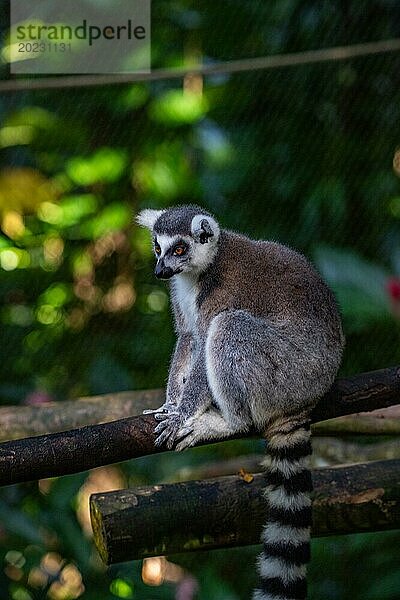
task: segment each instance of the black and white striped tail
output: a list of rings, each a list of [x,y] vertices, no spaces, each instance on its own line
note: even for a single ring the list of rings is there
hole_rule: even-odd
[[[312,487],[311,474],[309,468],[309,458],[311,454],[310,431],[310,421],[295,424],[294,428],[284,433],[273,433],[268,439],[267,456],[263,465],[266,469],[267,485],[265,492],[268,508],[268,521],[262,533],[263,550],[260,556],[258,565],[261,582],[258,588],[254,593],[253,600],[305,600],[307,595],[306,566],[310,559],[311,495]]]

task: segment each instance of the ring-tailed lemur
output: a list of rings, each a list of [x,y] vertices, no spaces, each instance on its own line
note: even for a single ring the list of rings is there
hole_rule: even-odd
[[[300,600],[306,598],[306,564],[309,560],[312,486],[308,460],[311,453],[310,436],[310,410],[332,384],[340,363],[344,342],[340,319],[333,294],[304,256],[278,243],[266,241],[254,241],[242,235],[221,229],[214,217],[198,206],[189,205],[160,210],[143,210],[136,220],[151,231],[157,260],[155,275],[162,279],[171,279],[171,296],[178,338],[170,369],[165,404],[155,412],[158,437],[155,443],[180,450],[205,440],[215,440],[254,428],[262,432],[267,441],[267,457],[264,463],[267,481],[265,493],[268,506],[268,520],[262,533],[263,551],[259,558],[260,587],[254,592],[254,600]]]

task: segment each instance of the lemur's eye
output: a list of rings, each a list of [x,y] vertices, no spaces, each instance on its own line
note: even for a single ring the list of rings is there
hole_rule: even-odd
[[[186,248],[184,246],[180,245],[179,245],[175,247],[174,252],[173,254],[177,256],[181,256],[186,252]]]
[[[161,246],[160,248],[159,244],[155,244],[154,247],[155,252],[158,256],[161,252]]]

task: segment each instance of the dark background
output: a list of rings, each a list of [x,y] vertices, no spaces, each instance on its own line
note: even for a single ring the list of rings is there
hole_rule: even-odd
[[[29,404],[123,390],[164,386],[174,339],[166,286],[153,278],[149,235],[133,224],[138,209],[196,202],[215,213],[225,227],[285,243],[307,254],[336,292],[343,316],[347,343],[341,374],[351,374],[400,363],[400,185],[391,165],[400,138],[400,52],[391,52],[345,60],[244,73],[87,88],[2,93],[0,97],[0,267],[0,403]],[[0,491],[0,597],[21,600],[45,598],[131,598],[147,600],[178,598],[174,582],[151,588],[142,582],[140,561],[106,569],[100,563],[90,538],[86,510],[88,492],[132,484],[169,481],[183,477],[182,469],[226,457],[262,450],[262,443],[245,441],[196,450],[179,455],[165,454],[74,476],[6,488]],[[209,63],[382,40],[400,36],[400,4],[391,0],[341,1],[284,0],[279,2],[224,0],[218,1],[154,0],[152,24],[153,68],[183,66],[197,60]],[[312,600],[399,598],[398,532],[314,540],[310,580]],[[198,595],[185,595],[182,599],[234,600],[247,598],[254,581],[256,547],[170,558],[187,569],[197,581]],[[7,4],[3,4],[3,35],[7,45]],[[3,79],[7,79],[8,66],[3,66]]]

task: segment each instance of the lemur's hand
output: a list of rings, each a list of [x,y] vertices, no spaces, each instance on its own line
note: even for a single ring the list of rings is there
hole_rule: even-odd
[[[155,433],[159,434],[155,441],[155,446],[160,446],[166,443],[167,448],[172,449],[177,440],[182,436],[182,428],[184,421],[183,416],[177,412],[171,412],[168,414],[163,416],[163,420],[159,423],[155,429]]]
[[[172,410],[172,412],[176,410],[176,404],[170,401],[166,401],[162,406],[156,409],[147,409],[143,411],[143,414],[154,414],[154,415],[157,420],[164,419]]]

